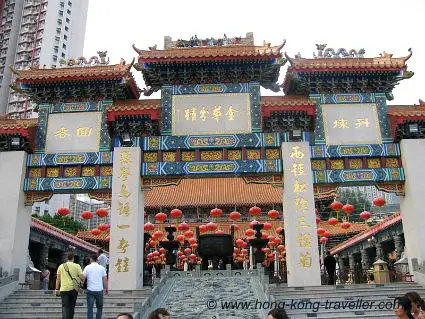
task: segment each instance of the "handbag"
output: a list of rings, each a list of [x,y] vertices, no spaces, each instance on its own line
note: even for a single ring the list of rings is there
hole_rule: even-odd
[[[80,278],[76,278],[72,277],[72,276],[66,263],[64,263],[63,266],[65,270],[68,274],[72,281],[74,290],[75,290],[80,293],[82,293],[84,290],[84,285],[81,281]]]

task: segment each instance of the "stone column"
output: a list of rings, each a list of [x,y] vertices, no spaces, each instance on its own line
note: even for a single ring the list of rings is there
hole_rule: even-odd
[[[375,244],[376,254],[376,260],[381,259],[379,260],[384,260],[384,256],[382,244],[378,242]]]
[[[352,274],[354,274],[355,270],[355,257],[353,253],[349,255],[349,269]]]
[[[141,188],[141,178],[140,174],[141,164],[141,151],[140,147],[122,147],[114,149],[112,193],[111,216],[110,241],[109,251],[110,255],[109,264],[110,273],[109,284],[110,290],[131,290],[140,289],[143,285],[143,266],[144,230],[143,226],[144,220],[144,197]]]
[[[405,245],[410,269],[414,269],[412,263],[413,258],[417,259],[419,264],[425,263],[425,250],[422,245],[425,241],[425,220],[423,217],[423,209],[425,206],[425,167],[423,163],[425,156],[425,139],[405,139],[400,142],[401,155],[405,177],[405,196],[400,196],[400,201],[402,220],[404,232]],[[415,279],[419,280],[419,277]]]
[[[25,275],[27,263],[27,258],[31,219],[30,210],[25,207],[24,202],[23,181],[25,177],[27,153],[20,151],[14,151],[10,152],[0,152],[0,228],[0,266],[11,275],[14,268],[20,268],[20,273],[19,278],[21,282],[25,281]]]
[[[48,262],[49,250],[50,248],[48,244],[43,244],[40,251],[40,269],[42,270],[46,268],[47,268]]]
[[[366,249],[362,249],[361,252],[361,260],[362,268],[365,272],[366,271],[368,270],[370,266],[370,262],[368,254]]]
[[[399,260],[401,257],[403,250],[403,246],[402,237],[399,235],[395,235],[393,238],[395,247],[396,255],[397,260]]]

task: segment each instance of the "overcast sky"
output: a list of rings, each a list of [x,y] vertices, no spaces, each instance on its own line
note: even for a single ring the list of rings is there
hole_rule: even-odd
[[[415,72],[413,78],[401,82],[393,92],[395,97],[389,104],[418,104],[418,98],[425,99],[425,24],[424,20],[425,8],[425,0],[360,0],[354,1],[318,0],[265,0],[261,1],[237,0],[194,1],[190,0],[155,0],[151,1],[135,0],[90,0],[84,52],[85,56],[92,56],[98,50],[107,50],[112,63],[118,63],[121,57],[128,62],[137,55],[131,47],[134,42],[139,49],[145,49],[155,44],[162,50],[164,36],[168,35],[175,39],[187,39],[196,34],[198,38],[221,37],[225,32],[228,37],[245,36],[246,32],[254,32],[255,43],[260,46],[265,40],[277,46],[285,38],[287,42],[283,50],[291,56],[299,52],[306,58],[310,58],[316,50],[315,43],[326,43],[331,48],[366,49],[366,57],[375,57],[384,51],[394,54],[394,57],[407,56],[410,46],[413,50],[413,56],[408,62],[408,69]],[[143,81],[137,70],[132,69],[140,88],[144,87]],[[283,80],[286,67],[281,69],[280,84]],[[272,91],[264,91],[262,95],[273,95]],[[158,94],[151,97],[160,98]]]

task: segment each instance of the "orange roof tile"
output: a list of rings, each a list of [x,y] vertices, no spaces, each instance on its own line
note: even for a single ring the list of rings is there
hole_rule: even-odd
[[[104,65],[85,67],[69,67],[48,69],[40,68],[32,68],[25,70],[17,70],[13,71],[17,74],[17,82],[36,81],[40,82],[47,80],[63,80],[83,78],[92,78],[105,77],[107,78],[131,76],[130,70],[133,64],[116,64],[114,65]]]
[[[155,188],[145,193],[145,200],[146,206],[150,208],[169,207],[201,207],[219,205],[223,206],[246,205],[266,205],[280,203],[282,200],[282,189],[274,187],[268,184],[248,184],[241,178],[210,178],[206,179],[183,179],[178,186],[168,186]]]
[[[276,106],[305,106],[309,105],[314,106],[317,104],[314,100],[310,100],[308,97],[304,96],[289,95],[285,95],[283,96],[262,96],[261,99],[261,104],[263,107]]]
[[[278,46],[268,46],[240,45],[218,46],[195,47],[187,48],[177,48],[162,50],[142,50],[138,49],[133,45],[134,50],[139,54],[139,63],[148,62],[161,62],[161,60],[177,60],[181,59],[188,60],[193,60],[209,58],[213,58],[228,57],[233,58],[248,57],[281,57],[282,55],[280,51],[284,45]]]
[[[37,127],[38,119],[29,119],[25,120],[21,119],[7,119],[3,117],[4,118],[0,118],[0,130],[10,130],[27,129],[35,127]]]
[[[400,212],[397,212],[390,216],[389,216],[377,224],[365,230],[353,237],[335,246],[331,252],[331,254],[335,254],[349,247],[378,233],[388,228],[389,227],[402,221]]]
[[[111,122],[115,121],[117,116],[132,115],[140,115],[145,114],[150,115],[152,120],[158,120],[160,113],[160,99],[143,99],[141,100],[118,100],[112,105],[108,107],[107,112],[107,121]]]
[[[288,70],[296,70],[300,71],[309,69],[309,70],[332,69],[342,70],[355,69],[398,69],[406,67],[405,62],[410,58],[411,54],[406,57],[394,58],[388,56],[372,58],[328,58],[306,59],[302,58],[290,59],[291,64]]]
[[[425,116],[425,105],[415,105],[411,106],[403,105],[389,105],[388,108],[388,115],[392,116],[401,117],[402,117]]]
[[[323,228],[327,230],[331,233],[331,237],[335,237],[339,236],[356,234],[369,228],[368,224],[362,223],[354,223],[348,230],[342,229],[339,225],[333,226],[329,225],[325,222],[322,221],[318,226]],[[245,221],[246,222],[216,222],[218,229],[223,231],[226,233],[230,233],[230,226],[233,224],[239,226],[239,230],[235,231],[235,238],[242,238],[246,237],[245,230],[249,228],[249,222]],[[109,230],[103,232],[99,235],[95,236],[89,231],[83,231],[78,233],[77,236],[80,238],[88,240],[94,240],[105,241],[107,236],[109,236]],[[262,230],[269,235],[277,236],[276,231],[277,227],[282,227],[283,223],[281,220],[277,220],[273,221],[266,221],[271,223],[273,229],[269,230]],[[165,234],[165,227],[170,224],[166,223],[164,224],[155,224],[156,227],[155,230],[162,230]],[[191,223],[187,222],[189,226],[190,230],[195,231],[196,227],[203,223]],[[175,235],[182,233],[178,231]]]

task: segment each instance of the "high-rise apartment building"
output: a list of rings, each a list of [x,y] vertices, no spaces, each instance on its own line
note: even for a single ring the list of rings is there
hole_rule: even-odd
[[[9,113],[10,118],[28,118],[33,116],[33,105],[22,95],[13,91],[9,86],[15,80],[10,65],[15,69],[24,69],[37,66],[42,67],[56,67],[61,59],[81,56],[83,52],[88,6],[89,0],[0,0],[0,11],[1,17],[0,36],[0,114]]]

